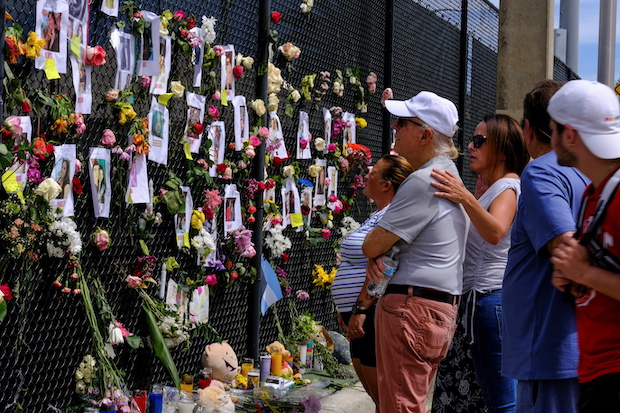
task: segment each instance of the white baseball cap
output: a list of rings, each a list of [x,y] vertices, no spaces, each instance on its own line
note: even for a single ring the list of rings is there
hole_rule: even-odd
[[[550,99],[547,110],[551,118],[556,122],[563,125],[569,125],[578,132],[586,147],[597,157],[603,159],[613,159],[620,158],[620,104],[614,91],[604,84],[595,81],[579,80],[573,80],[561,87]]]
[[[391,100],[386,100],[385,105],[386,109],[393,115],[401,117],[417,117],[433,129],[449,137],[453,137],[454,133],[458,130],[458,113],[455,105],[449,100],[427,91],[422,91],[415,96],[405,101]]]

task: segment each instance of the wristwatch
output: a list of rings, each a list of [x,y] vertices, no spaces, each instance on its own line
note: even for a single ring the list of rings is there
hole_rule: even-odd
[[[361,308],[356,304],[354,304],[352,308],[352,313],[353,315],[360,314],[368,314],[370,311],[370,307],[368,308]]]

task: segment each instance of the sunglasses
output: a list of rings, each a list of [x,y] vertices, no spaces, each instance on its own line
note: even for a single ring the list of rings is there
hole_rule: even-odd
[[[424,124],[410,119],[400,117],[396,118],[396,119],[398,127],[401,128],[405,127],[407,121],[423,128],[425,128],[428,126]]]
[[[474,148],[479,149],[486,141],[487,137],[483,135],[474,135],[472,138],[472,140]]]

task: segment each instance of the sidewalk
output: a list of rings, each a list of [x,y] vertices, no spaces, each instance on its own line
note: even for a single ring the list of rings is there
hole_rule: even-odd
[[[373,401],[363,388],[362,384],[358,381],[353,386],[343,388],[328,396],[321,399],[322,408],[319,413],[371,413],[375,411],[375,405]]]

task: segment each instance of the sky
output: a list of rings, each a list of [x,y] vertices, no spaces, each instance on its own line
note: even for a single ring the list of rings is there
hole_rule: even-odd
[[[600,0],[580,0],[580,7],[579,18],[580,22],[579,33],[579,65],[577,73],[582,79],[591,80],[597,80],[598,62],[598,39]],[[620,13],[617,13],[616,22],[616,61],[614,71],[614,80],[620,79],[620,54],[618,50],[618,45],[620,45],[620,38],[618,35],[618,29],[620,26]],[[560,0],[555,0],[555,12],[554,14],[555,22],[554,28],[559,28],[559,12]],[[490,0],[494,5],[499,7],[499,0]],[[620,12],[620,6],[617,11]]]

